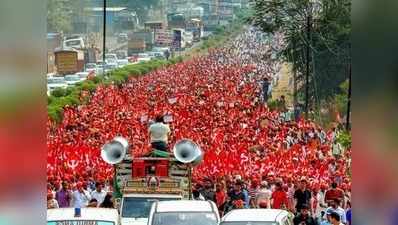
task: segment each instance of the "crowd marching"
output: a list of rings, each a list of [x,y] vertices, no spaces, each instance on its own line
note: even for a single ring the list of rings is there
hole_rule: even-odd
[[[264,42],[264,33],[249,29],[223,48],[210,50],[209,55],[195,58],[172,66],[154,71],[144,76],[130,78],[128,82],[120,86],[100,86],[92,96],[89,104],[65,108],[62,122],[58,125],[48,120],[48,172],[48,207],[88,206],[93,207],[112,207],[112,179],[113,169],[100,158],[100,147],[117,135],[127,138],[131,144],[131,152],[137,156],[150,151],[150,143],[148,133],[148,124],[159,115],[164,115],[171,130],[168,148],[172,148],[175,142],[183,138],[188,138],[199,144],[205,153],[204,161],[194,170],[193,198],[215,201],[222,215],[234,208],[283,208],[295,213],[294,224],[330,224],[326,218],[330,221],[337,220],[347,224],[350,219],[351,180],[349,174],[351,158],[351,150],[342,148],[335,140],[339,129],[324,130],[313,122],[299,117],[283,116],[287,109],[283,107],[278,111],[270,111],[264,103],[264,96],[268,96],[269,89],[264,90],[264,79],[272,84],[276,81],[280,65],[271,57],[275,52],[275,46],[282,45],[283,36],[277,35]]]

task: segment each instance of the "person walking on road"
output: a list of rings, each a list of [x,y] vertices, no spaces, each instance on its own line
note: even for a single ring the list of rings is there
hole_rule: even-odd
[[[306,204],[305,204],[301,206],[301,208],[300,212],[293,220],[294,225],[317,225],[316,219],[315,221],[314,218],[310,216],[309,210],[309,206]]]
[[[296,204],[295,203],[296,212],[300,212],[303,206],[306,205],[310,205],[311,196],[311,192],[308,190],[307,189],[307,181],[303,178],[300,183],[299,189],[295,191],[294,196],[294,197]]]

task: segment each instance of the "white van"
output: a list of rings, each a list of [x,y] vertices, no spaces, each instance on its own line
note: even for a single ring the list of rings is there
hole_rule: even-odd
[[[293,221],[289,216],[289,212],[285,210],[275,209],[235,209],[226,214],[221,220],[220,225],[249,225],[247,224],[254,225],[293,225]]]
[[[75,216],[75,208],[59,208],[55,209],[47,209],[47,225],[59,225],[63,224],[74,225],[120,225],[119,220],[119,215],[117,209],[99,208],[80,208],[81,212],[79,217]]]
[[[182,200],[180,201],[169,201],[155,202],[152,206],[151,211],[149,216],[148,225],[217,225],[220,220],[219,213],[217,207],[213,201]]]

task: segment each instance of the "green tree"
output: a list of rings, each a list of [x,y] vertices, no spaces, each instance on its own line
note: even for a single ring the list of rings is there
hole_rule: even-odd
[[[68,3],[70,2],[67,0],[47,0],[47,28],[48,32],[61,32],[66,33],[71,31],[72,29],[72,18],[70,9]]]
[[[320,106],[323,102],[328,101],[333,98],[336,93],[341,93],[340,84],[347,79],[350,60],[350,39],[351,27],[350,18],[351,4],[350,0],[253,0],[254,8],[254,13],[251,19],[255,25],[259,27],[265,32],[271,33],[280,32],[284,34],[285,45],[279,55],[280,59],[292,63],[296,75],[296,80],[299,85],[298,96],[303,96],[307,61],[306,52],[307,48],[310,47],[310,74],[309,87],[312,106]],[[307,29],[307,22],[310,22],[310,33]]]
[[[160,0],[113,0],[109,2],[110,6],[123,6],[128,7],[129,10],[134,11],[135,11],[140,22],[141,23],[145,22],[147,19],[148,12],[151,8],[155,8],[159,6]]]

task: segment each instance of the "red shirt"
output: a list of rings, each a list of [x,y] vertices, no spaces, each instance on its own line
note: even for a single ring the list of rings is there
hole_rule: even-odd
[[[342,200],[344,196],[344,195],[343,191],[337,188],[335,189],[331,189],[327,191],[326,190],[325,197],[325,202],[330,201],[334,199],[338,199]]]
[[[287,207],[288,205],[288,201],[286,192],[285,192],[281,190],[277,190],[272,193],[273,204],[272,207],[274,209],[281,209],[283,204]]]
[[[226,199],[226,195],[224,191],[218,191],[220,192],[216,192],[216,201],[217,207],[219,207],[224,203]]]

